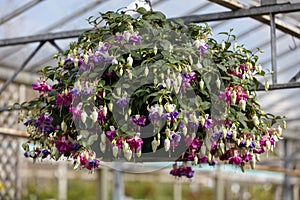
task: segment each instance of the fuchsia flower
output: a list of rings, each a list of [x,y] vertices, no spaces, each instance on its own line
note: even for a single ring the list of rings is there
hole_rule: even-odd
[[[64,92],[61,96],[61,94],[57,94],[56,105],[60,106],[61,105],[66,106],[66,107],[71,105],[72,101],[72,95],[71,93],[65,94]]]
[[[130,119],[135,125],[140,126],[145,126],[146,118],[144,115],[140,116],[141,115],[136,115],[130,118]]]
[[[180,166],[178,167],[177,163],[175,163],[174,165],[173,163],[173,168],[170,172],[170,174],[171,174],[176,177],[180,177],[185,176],[188,178],[192,178],[194,176],[194,172],[191,167],[190,167],[186,165],[188,164],[184,163]]]
[[[47,84],[46,85],[46,80],[41,78],[42,79],[38,80],[38,83],[34,84],[32,84],[32,87],[35,91],[36,90],[40,92],[46,93],[52,91],[52,86],[51,86]]]

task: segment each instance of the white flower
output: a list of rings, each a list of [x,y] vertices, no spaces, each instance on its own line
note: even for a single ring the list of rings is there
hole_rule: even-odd
[[[156,44],[153,49],[154,51],[154,55],[156,55],[158,50]]]
[[[281,136],[282,134],[282,129],[280,125],[278,123],[277,133],[278,131],[278,136]]]

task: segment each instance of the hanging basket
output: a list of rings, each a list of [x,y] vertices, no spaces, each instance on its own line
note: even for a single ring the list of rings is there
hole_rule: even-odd
[[[258,76],[265,77],[265,73],[257,62],[258,56],[235,42],[235,36],[230,32],[223,32],[224,40],[219,43],[212,37],[212,29],[206,24],[184,24],[181,20],[168,21],[162,12],[147,11],[143,8],[135,8],[135,18],[123,12],[113,12],[101,13],[99,17],[87,19],[94,29],[84,32],[64,53],[54,56],[58,61],[57,66],[47,66],[41,70],[41,78],[38,83],[33,84],[33,89],[39,91],[39,97],[21,105],[26,126],[29,134],[29,141],[24,144],[25,156],[35,159],[49,158],[57,160],[64,156],[73,161],[75,170],[85,168],[92,170],[99,167],[100,162],[122,160],[135,162],[164,160],[185,161],[182,167],[175,164],[171,175],[192,177],[193,173],[187,163],[198,164],[207,163],[212,166],[221,161],[243,167],[249,162],[253,168],[261,153],[273,150],[281,136],[284,123],[281,118],[264,112],[261,108],[257,98],[255,89],[259,86]]]

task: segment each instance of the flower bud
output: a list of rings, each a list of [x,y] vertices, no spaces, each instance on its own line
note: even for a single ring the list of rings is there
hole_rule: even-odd
[[[237,95],[236,96],[236,91],[234,90],[231,95],[231,103],[234,104],[236,103]]]
[[[61,61],[60,59],[59,65],[62,66],[64,65],[65,61],[63,58]]]
[[[283,125],[283,128],[286,129],[286,121],[284,120],[282,121]]]
[[[106,104],[103,108],[103,115],[106,116],[107,116],[108,111],[107,108]]]
[[[116,90],[117,96],[121,96],[121,88],[116,88]]]
[[[221,86],[221,82],[219,78],[216,80],[216,85],[219,90]]]
[[[171,131],[170,130],[168,127],[165,131],[166,137],[169,138],[170,136]]]
[[[87,114],[84,110],[81,114],[81,120],[84,124],[86,122],[87,118]]]
[[[257,116],[255,114],[252,118],[253,122],[256,127],[259,126],[260,122]]]
[[[169,151],[170,147],[170,141],[167,137],[164,141],[164,145],[165,151]]]
[[[220,149],[222,154],[226,153],[225,152],[225,145],[222,140],[219,144]]]
[[[67,131],[67,126],[65,122],[63,121],[61,124],[61,130],[65,132]]]
[[[106,143],[102,143],[101,141],[100,145],[100,149],[102,153],[105,153],[106,147]]]
[[[116,145],[112,147],[112,152],[114,157],[116,158],[118,154],[119,150],[119,149]]]
[[[127,63],[131,68],[133,64],[133,59],[130,54],[128,58],[127,56]]]
[[[194,164],[197,165],[198,163],[198,159],[199,161],[198,156],[195,156],[194,159]]]
[[[208,153],[208,162],[209,164],[212,160],[212,156],[211,153]]]
[[[246,101],[242,99],[239,101],[239,105],[242,111],[245,111],[246,109]]]
[[[136,152],[136,156],[139,158],[140,157],[142,153],[141,149],[138,149]]]
[[[200,43],[199,39],[196,39],[193,43],[197,49],[199,48],[201,43]]]
[[[100,136],[101,142],[102,143],[106,143],[106,136],[103,132]]]
[[[84,54],[83,58],[84,56],[84,63],[87,64],[88,64],[89,58],[90,57],[86,54]]]
[[[234,51],[236,51],[237,47],[237,43],[235,41],[233,48]]]
[[[146,65],[144,72],[144,75],[147,77],[149,73],[149,69]]]
[[[74,67],[77,68],[78,68],[78,64],[79,60],[80,59],[76,58],[74,60]]]
[[[278,123],[277,133],[278,131],[278,136],[281,136],[282,134],[282,129],[280,125]]]
[[[94,110],[91,115],[91,117],[94,123],[98,120],[98,112],[95,110]]]
[[[151,143],[153,153],[154,152],[156,152],[158,144],[157,140],[154,138],[154,139]]]
[[[226,46],[225,41],[222,41],[221,46],[222,50],[224,51],[224,50]]]
[[[116,64],[114,65],[118,64],[118,60],[115,58],[113,58],[112,63],[112,64]]]
[[[169,52],[172,53],[173,51],[173,47],[171,43],[169,46]]]
[[[271,143],[268,139],[266,142],[266,147],[269,151],[271,148]]]
[[[268,91],[269,87],[269,83],[267,79],[265,82],[265,91]]]
[[[184,136],[188,135],[187,134],[187,132],[188,130],[186,126],[184,126],[182,130]]]
[[[124,73],[123,68],[124,67],[121,67],[119,72],[120,76],[123,76],[123,71]]]
[[[171,87],[171,80],[172,79],[168,78],[166,80],[166,87],[169,91]]]
[[[129,149],[125,150],[124,151],[124,156],[129,162],[131,160],[132,156],[132,151]]]
[[[222,126],[222,135],[224,139],[226,138],[228,130],[227,132],[227,130],[225,126]]]
[[[156,44],[153,49],[154,55],[156,55],[158,50]]]
[[[201,79],[199,83],[200,89],[201,90],[205,89],[204,88],[204,81]]]
[[[108,105],[109,112],[110,110],[112,113],[113,107],[113,103],[111,101]]]

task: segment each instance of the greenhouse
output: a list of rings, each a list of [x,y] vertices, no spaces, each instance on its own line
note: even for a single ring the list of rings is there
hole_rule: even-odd
[[[74,199],[99,200],[169,199],[180,200],[204,199],[227,200],[300,200],[300,148],[299,124],[300,50],[300,0],[294,0],[134,0],[67,0],[63,1],[53,0],[0,0],[0,200],[70,200]]]

